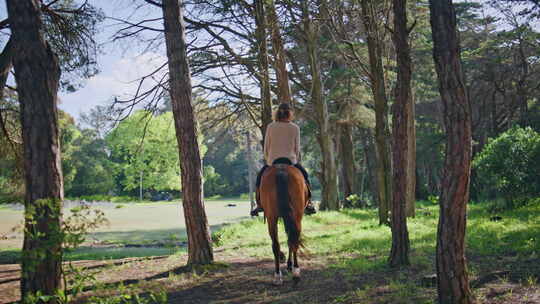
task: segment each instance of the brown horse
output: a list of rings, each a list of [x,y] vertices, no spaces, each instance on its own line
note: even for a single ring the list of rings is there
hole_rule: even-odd
[[[287,263],[288,270],[292,272],[295,284],[299,282],[300,278],[300,269],[298,264],[297,253],[303,247],[301,235],[301,222],[308,199],[308,189],[303,176],[299,169],[287,164],[276,164],[265,170],[262,177],[260,189],[260,199],[268,225],[269,234],[272,240],[272,247],[274,256],[275,264],[274,285],[281,285],[283,281],[280,269],[280,260],[284,261],[284,255],[280,250],[278,238],[277,222],[279,217],[283,218],[284,225],[288,240],[289,253]]]

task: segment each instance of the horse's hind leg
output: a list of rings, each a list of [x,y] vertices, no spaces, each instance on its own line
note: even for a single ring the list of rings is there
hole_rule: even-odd
[[[298,263],[298,259],[297,254],[299,249],[300,244],[299,246],[295,246],[293,249],[290,245],[289,248],[291,253],[292,250],[293,262],[292,273],[293,277],[293,281],[295,285],[300,281],[300,268]],[[302,216],[296,218],[296,222],[298,223],[298,228],[300,234],[302,229],[301,225],[301,222]]]
[[[292,271],[292,251],[290,247],[289,248],[289,252],[287,262],[287,269],[288,271]]]
[[[295,249],[291,251],[293,251],[293,255],[294,263],[292,269],[293,280],[294,284],[297,284],[300,280],[300,268],[298,264],[297,253],[298,249]]]
[[[281,250],[279,253],[279,259],[280,263],[285,263],[285,255]]]
[[[274,285],[281,285],[283,281],[282,280],[282,275],[280,269],[280,254],[281,254],[277,230],[277,219],[273,218],[272,219],[268,218],[268,226],[269,232],[272,242],[272,248],[274,256],[275,268],[274,279],[273,281]]]

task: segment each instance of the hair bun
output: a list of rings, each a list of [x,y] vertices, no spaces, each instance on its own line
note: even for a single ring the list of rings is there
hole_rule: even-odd
[[[278,108],[275,115],[276,115],[276,120],[280,121],[287,120],[291,120],[292,116],[291,109],[290,105],[286,103],[281,103],[278,107]]]

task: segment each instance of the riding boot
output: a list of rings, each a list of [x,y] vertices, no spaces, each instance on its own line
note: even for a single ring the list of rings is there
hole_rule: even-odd
[[[305,214],[307,215],[311,215],[316,213],[317,212],[311,200],[312,195],[311,194],[311,188],[309,184],[307,185],[308,191],[308,202],[305,208]]]
[[[260,200],[260,193],[258,187],[256,190],[256,201],[257,207],[253,210],[250,213],[251,216],[258,216],[259,211],[260,212],[263,212],[264,210],[261,205]]]

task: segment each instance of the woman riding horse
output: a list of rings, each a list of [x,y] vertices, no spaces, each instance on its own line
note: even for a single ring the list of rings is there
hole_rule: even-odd
[[[277,163],[293,165],[300,170],[309,189],[310,185],[307,172],[300,164],[300,131],[299,126],[292,122],[293,116],[293,112],[288,103],[281,103],[274,116],[274,122],[270,123],[266,130],[264,146],[264,155],[266,163],[259,172],[256,182],[256,196],[257,208],[251,211],[251,216],[257,216],[259,212],[264,211],[260,202],[260,190],[261,178],[264,172],[269,166]],[[305,213],[309,215],[317,212],[309,199],[308,205],[306,206]],[[308,200],[311,196],[311,192],[309,192]]]
[[[264,213],[268,226],[268,232],[272,241],[272,249],[274,257],[274,265],[273,284],[278,285],[283,284],[283,279],[280,267],[280,263],[285,261],[285,254],[281,251],[278,234],[278,219],[282,217],[287,238],[288,250],[287,269],[292,275],[293,281],[295,285],[300,282],[300,267],[298,261],[298,255],[304,246],[302,234],[302,219],[308,200],[308,189],[301,171],[288,164],[276,164],[266,169],[262,179],[260,189],[260,197],[261,203],[264,209]]]

